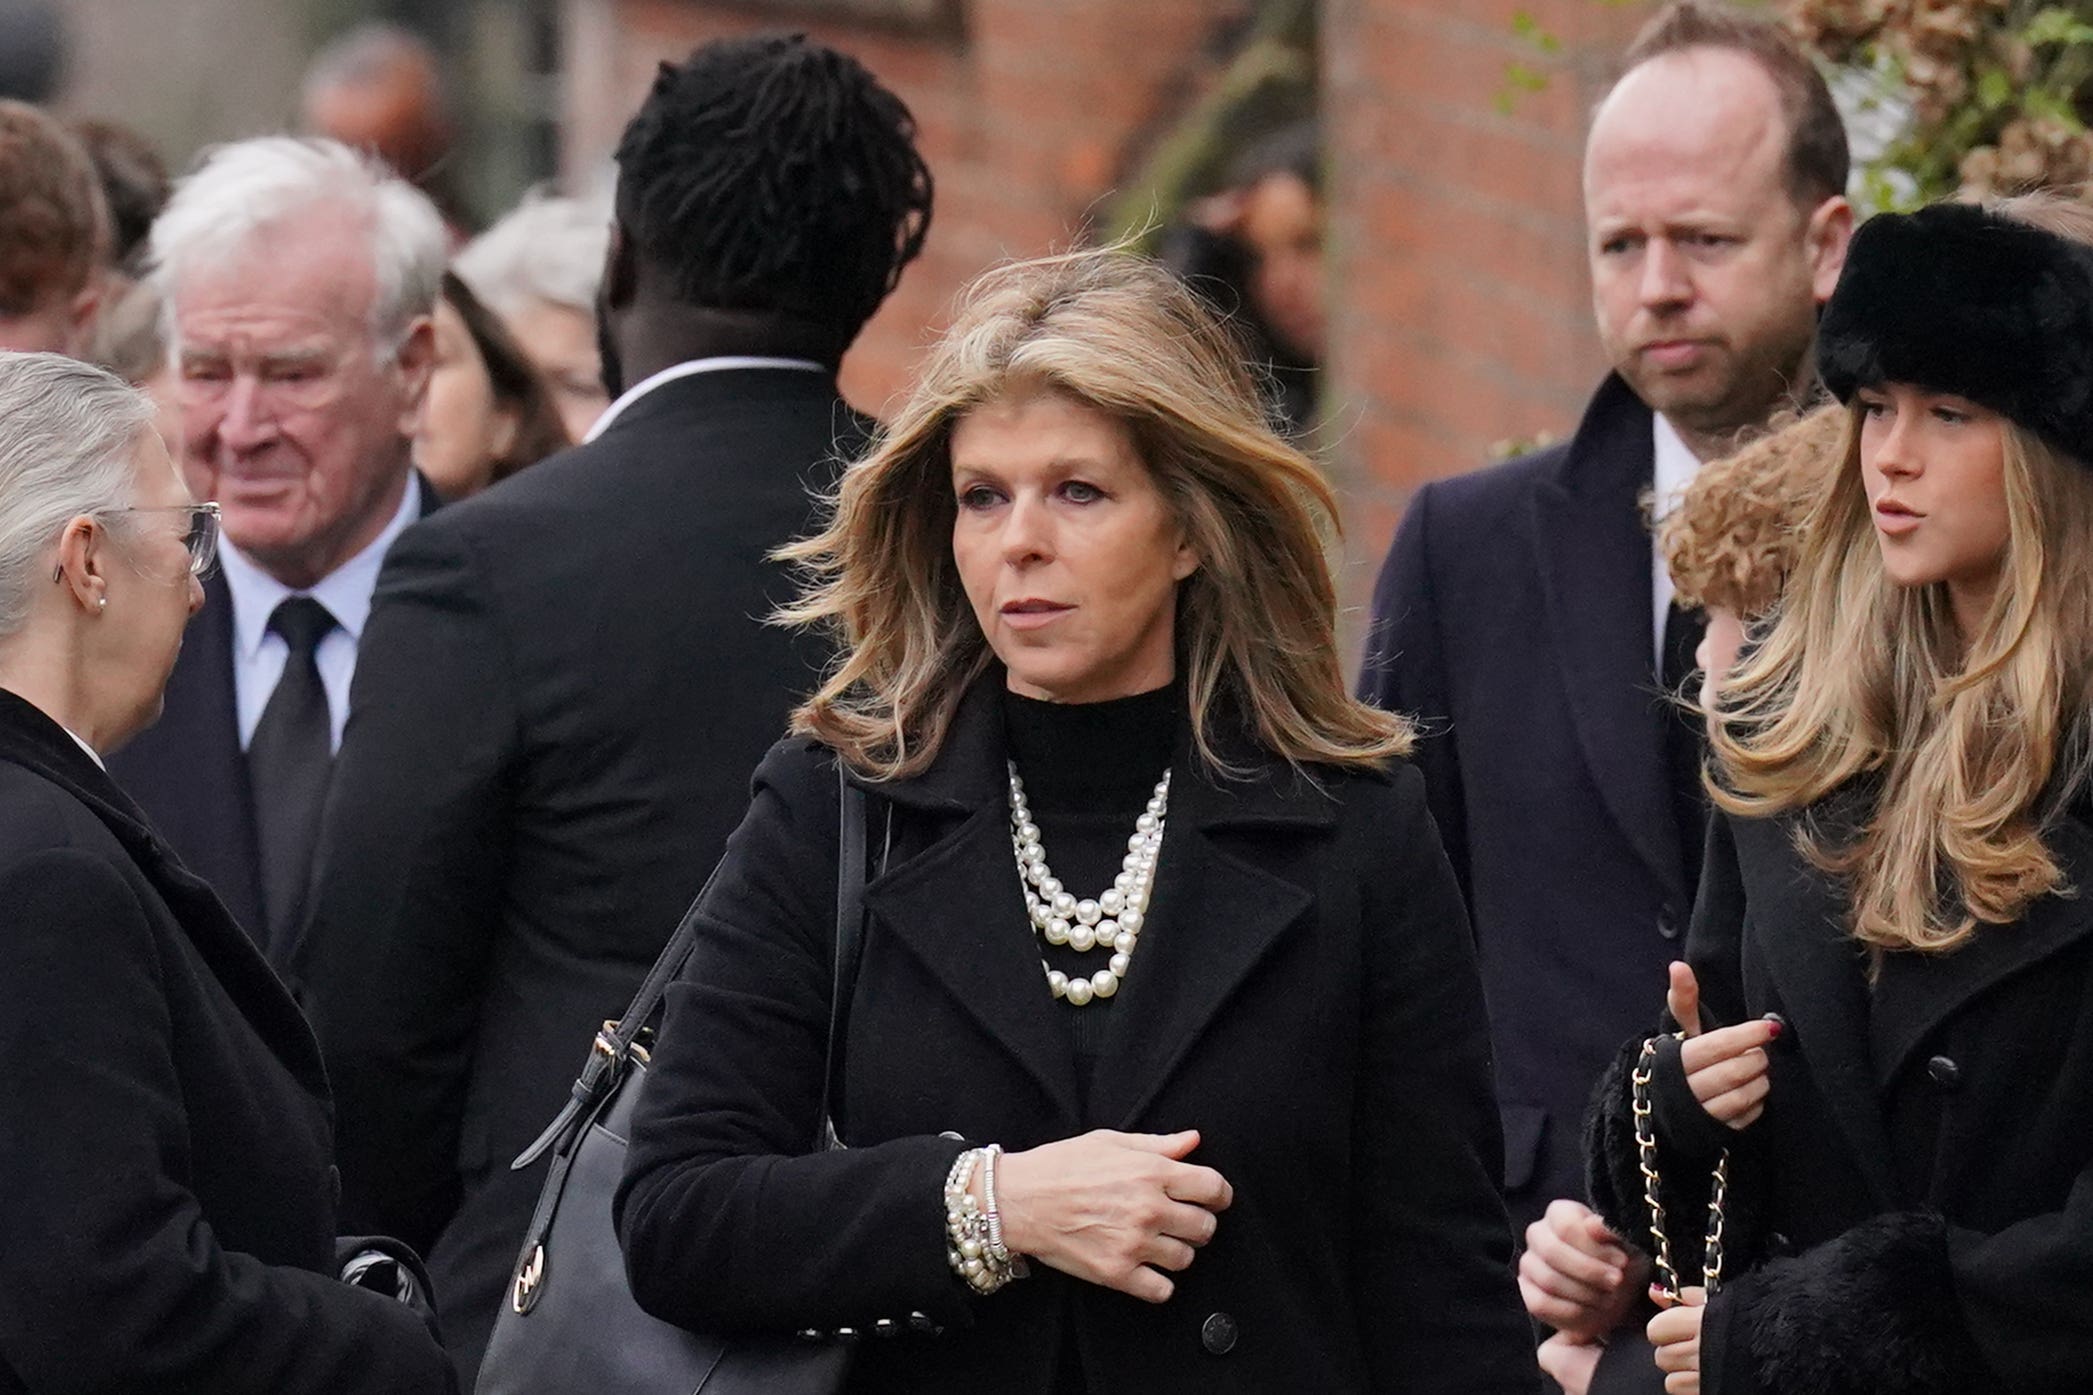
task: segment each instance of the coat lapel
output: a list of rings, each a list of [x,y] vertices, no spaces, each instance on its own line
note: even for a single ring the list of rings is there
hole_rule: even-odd
[[[142,810],[43,713],[13,694],[0,689],[0,758],[22,765],[77,800],[108,828],[150,883],[229,998],[290,1073],[322,1103],[330,1098],[316,1038],[287,990],[209,884],[188,869],[152,827]]]
[[[1247,746],[1223,753],[1231,766],[1252,771],[1250,779],[1222,781],[1196,758],[1188,732],[1180,737],[1168,821],[1158,865],[1150,930],[1144,933],[1135,966],[1115,1003],[1092,1094],[1092,1119],[1106,1127],[1131,1129],[1192,1050],[1203,1032],[1314,903],[1308,891],[1236,856],[1225,846],[1231,833],[1262,829],[1326,830],[1335,822],[1335,801],[1288,767]]]
[[[1652,609],[1652,545],[1641,502],[1654,474],[1651,414],[1618,378],[1609,378],[1589,408],[1554,480],[1542,482],[1534,496],[1536,546],[1549,624],[1576,733],[1591,776],[1608,811],[1630,844],[1681,905],[1689,901],[1678,828],[1667,780],[1664,701],[1656,677]]]
[[[1779,1005],[1793,1032],[1792,1043],[1851,1149],[1854,1162],[1881,1206],[1889,1207],[1894,1188],[1885,1163],[1890,1154],[1887,1131],[1871,1065],[1868,1029],[1870,1006],[1864,953],[1846,928],[1844,902],[1830,878],[1808,865],[1792,845],[1792,824],[1786,819],[1734,820],[1753,924],[1778,927],[1778,933],[1751,936],[1778,990]]]
[[[205,580],[206,603],[185,633],[183,648],[166,685],[163,710],[157,721],[110,757],[109,770],[181,852],[186,863],[215,887],[242,926],[262,926],[258,846],[250,788],[237,728],[230,589],[221,570]]]
[[[1051,1013],[1068,1009],[1051,1001],[1011,855],[998,671],[972,685],[933,768],[918,778],[868,787],[885,799],[950,823],[928,846],[898,862],[867,885],[866,902],[880,932],[889,933],[911,953],[978,1029],[1030,1077],[1072,1127],[1080,1122],[1072,1052],[1067,1034]]]
[[[1898,953],[1886,956],[1878,988],[1872,1027],[1877,1085],[1885,1090],[1908,1065],[1930,1035],[1968,1003],[2013,976],[2037,965],[2093,932],[2093,905],[2086,900],[2088,874],[2093,874],[2093,830],[2081,816],[2061,818],[2047,839],[2077,895],[2043,897],[2013,926],[1982,926],[1964,946],[1949,954]]]

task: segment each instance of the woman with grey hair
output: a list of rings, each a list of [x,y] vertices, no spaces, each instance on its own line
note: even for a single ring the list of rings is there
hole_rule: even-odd
[[[452,268],[482,302],[498,316],[546,382],[571,440],[581,441],[608,404],[597,341],[595,302],[608,247],[610,216],[607,206],[573,198],[534,193],[458,253]]]
[[[216,508],[192,501],[155,430],[149,400],[105,371],[57,355],[0,353],[0,1011],[0,1387],[0,1391],[452,1392],[451,1367],[409,1295],[411,1264],[351,1241],[360,1287],[338,1280],[329,1099],[317,1047],[293,1000],[208,886],[185,869],[101,767],[104,755],[153,720],[217,542]]]

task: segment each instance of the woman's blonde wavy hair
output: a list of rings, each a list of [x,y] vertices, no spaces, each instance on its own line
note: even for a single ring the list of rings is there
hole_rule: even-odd
[[[880,780],[918,774],[936,758],[962,696],[994,659],[962,588],[951,546],[956,507],[948,457],[952,427],[972,410],[1009,394],[1058,391],[1123,423],[1201,565],[1178,589],[1175,640],[1197,750],[1209,767],[1228,769],[1212,738],[1217,701],[1234,705],[1266,748],[1292,763],[1361,767],[1410,752],[1409,722],[1358,702],[1346,690],[1335,638],[1336,589],[1326,546],[1337,539],[1335,497],[1313,464],[1270,431],[1239,346],[1192,292],[1154,262],[1107,248],[1004,265],[981,276],[964,296],[955,322],[934,347],[904,405],[865,456],[845,469],[823,529],[775,554],[803,568],[805,589],[777,618],[781,623],[828,628],[839,638],[843,655],[821,688],[793,714],[793,729],[830,745],[855,769]]]
[[[1762,640],[1721,688],[1713,721],[1714,798],[1726,810],[1755,817],[1802,811],[1862,775],[1876,790],[1872,811],[1857,832],[1804,816],[1796,829],[1801,851],[1849,885],[1852,934],[1874,949],[1946,952],[1967,943],[1979,926],[2013,924],[2041,895],[2072,891],[2043,836],[2050,821],[2086,788],[2093,766],[2093,471],[2010,421],[2001,420],[2009,534],[1995,598],[1975,635],[1959,634],[1944,583],[1899,588],[1886,577],[1860,467],[1860,414],[1849,410],[1838,476],[1810,510],[1797,566]],[[1990,206],[2060,236],[2093,243],[2093,210],[2028,195]]]

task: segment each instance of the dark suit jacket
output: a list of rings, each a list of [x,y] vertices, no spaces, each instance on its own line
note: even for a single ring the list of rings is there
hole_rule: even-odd
[[[0,1120],[0,1392],[141,1391],[337,1395],[451,1391],[452,1371],[424,1323],[406,1307],[336,1282],[329,1101],[317,1047],[291,998],[209,888],[181,865],[138,810],[53,721],[15,695],[0,690]]]
[[[1672,1082],[1660,1136],[1671,1240],[1679,1263],[1698,1272],[1710,1166],[1718,1146],[1733,1144],[1725,1243],[1729,1274],[1703,1322],[1703,1391],[1713,1395],[1969,1395],[2030,1395],[2093,1390],[2093,903],[2093,806],[2084,801],[2048,835],[2075,895],[2044,897],[2016,925],[1980,927],[1973,941],[1949,955],[1889,954],[1872,989],[1836,887],[1795,851],[1788,821],[1719,818],[1712,835],[1689,948],[1710,1027],[1778,1011],[1789,1025],[1771,1054],[1771,1090],[1764,1115],[1741,1135],[1720,1127],[1694,1106],[1681,1073]],[[1647,1235],[1627,1109],[1626,1072],[1635,1043],[1595,1102],[1594,1198],[1626,1236]],[[1857,804],[1837,795],[1831,826],[1849,826]]]
[[[970,694],[936,763],[922,776],[874,788],[893,807],[889,861],[865,893],[870,914],[838,1084],[845,1151],[798,1157],[815,1133],[828,1022],[838,818],[833,756],[805,739],[780,743],[757,774],[754,806],[731,844],[688,969],[672,989],[617,1204],[636,1297],[663,1318],[715,1330],[861,1326],[922,1311],[949,1330],[860,1344],[853,1391],[1049,1391],[1072,1334],[1098,1391],[1530,1392],[1536,1385],[1529,1329],[1510,1278],[1485,1025],[1466,920],[1411,767],[1371,774],[1322,771],[1320,790],[1244,742],[1230,752],[1253,776],[1224,786],[1204,776],[1182,740],[1149,927],[1112,1015],[1086,1112],[1079,1104],[1071,1041],[1048,994],[1012,867],[997,670]],[[971,1297],[947,1269],[939,1190],[961,1136],[1019,1151],[1099,1127],[1146,1132],[1200,1129],[1198,1160],[1232,1182],[1236,1200],[1167,1303],[1154,1306],[1045,1269],[985,1300]]]
[[[601,1022],[621,1012],[747,807],[749,775],[819,671],[820,649],[762,620],[791,590],[789,574],[764,554],[810,527],[810,488],[831,484],[839,438],[852,449],[863,433],[825,374],[743,369],[683,377],[639,399],[596,441],[557,456],[408,530],[389,556],[360,654],[350,724],[332,787],[302,974],[337,1089],[348,1217],[426,1248],[453,1348],[470,1374],[502,1297],[544,1169],[512,1174],[508,1165],[559,1108]]]
[[[261,940],[265,924],[254,808],[245,756],[239,740],[232,656],[233,619],[230,589],[221,570],[205,579],[206,604],[190,623],[180,656],[170,676],[161,717],[108,759],[110,773],[161,830],[184,863],[214,887],[238,922]],[[424,517],[440,504],[424,476],[413,475]]]
[[[1428,733],[1416,758],[1474,922],[1493,1027],[1507,1143],[1506,1178],[1515,1223],[1531,1222],[1554,1197],[1583,1195],[1578,1127],[1592,1085],[1622,1040],[1651,1017],[1692,905],[1682,834],[1671,801],[1652,621],[1652,546],[1640,501],[1653,482],[1652,416],[1620,379],[1607,379],[1571,441],[1506,464],[1423,487],[1412,502],[1378,581],[1361,695],[1381,706],[1421,717]]]

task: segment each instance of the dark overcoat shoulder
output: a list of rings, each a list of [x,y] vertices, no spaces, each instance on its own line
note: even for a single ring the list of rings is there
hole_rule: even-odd
[[[187,872],[122,793],[56,725],[14,695],[0,691],[0,1120],[0,1391],[308,1392],[312,1395],[452,1391],[451,1368],[424,1322],[407,1307],[337,1282],[329,1105],[318,1051],[290,996],[209,888]]]
[[[1618,1042],[1645,1020],[1689,919],[1698,828],[1680,830],[1665,747],[1672,716],[1657,679],[1652,549],[1644,500],[1654,472],[1653,416],[1621,379],[1612,376],[1597,390],[1572,438],[1520,458],[1426,485],[1413,496],[1377,581],[1360,691],[1370,702],[1417,718],[1424,732],[1415,758],[1474,923],[1492,1017],[1507,1150],[1506,1176],[1515,1218],[1531,1221],[1552,1199],[1580,1193],[1582,1106]]]
[[[772,750],[704,910],[696,953],[673,990],[617,1205],[636,1295],[659,1315],[705,1329],[871,1326],[921,1313],[946,1331],[860,1346],[854,1391],[1049,1391],[1072,1335],[1096,1391],[1531,1391],[1531,1338],[1513,1288],[1481,994],[1467,925],[1414,768],[1308,775],[1266,758],[1239,780],[1183,775],[1174,783],[1155,896],[1137,964],[1118,995],[1088,1101],[1078,1091],[1069,1037],[1045,988],[1011,857],[999,705],[977,686],[926,774],[873,787],[875,842],[886,858],[865,892],[870,915],[848,1013],[835,1106],[848,1151],[808,1154],[820,1107],[832,971],[838,816],[834,755],[800,739]],[[1156,1307],[1046,1270],[985,1300],[968,1295],[945,1264],[941,1180],[966,1140],[1022,1150],[1092,1129],[1202,1133],[1196,1158],[1232,1180],[1236,1201],[1169,1301]],[[1182,742],[1174,769],[1196,769]]]

